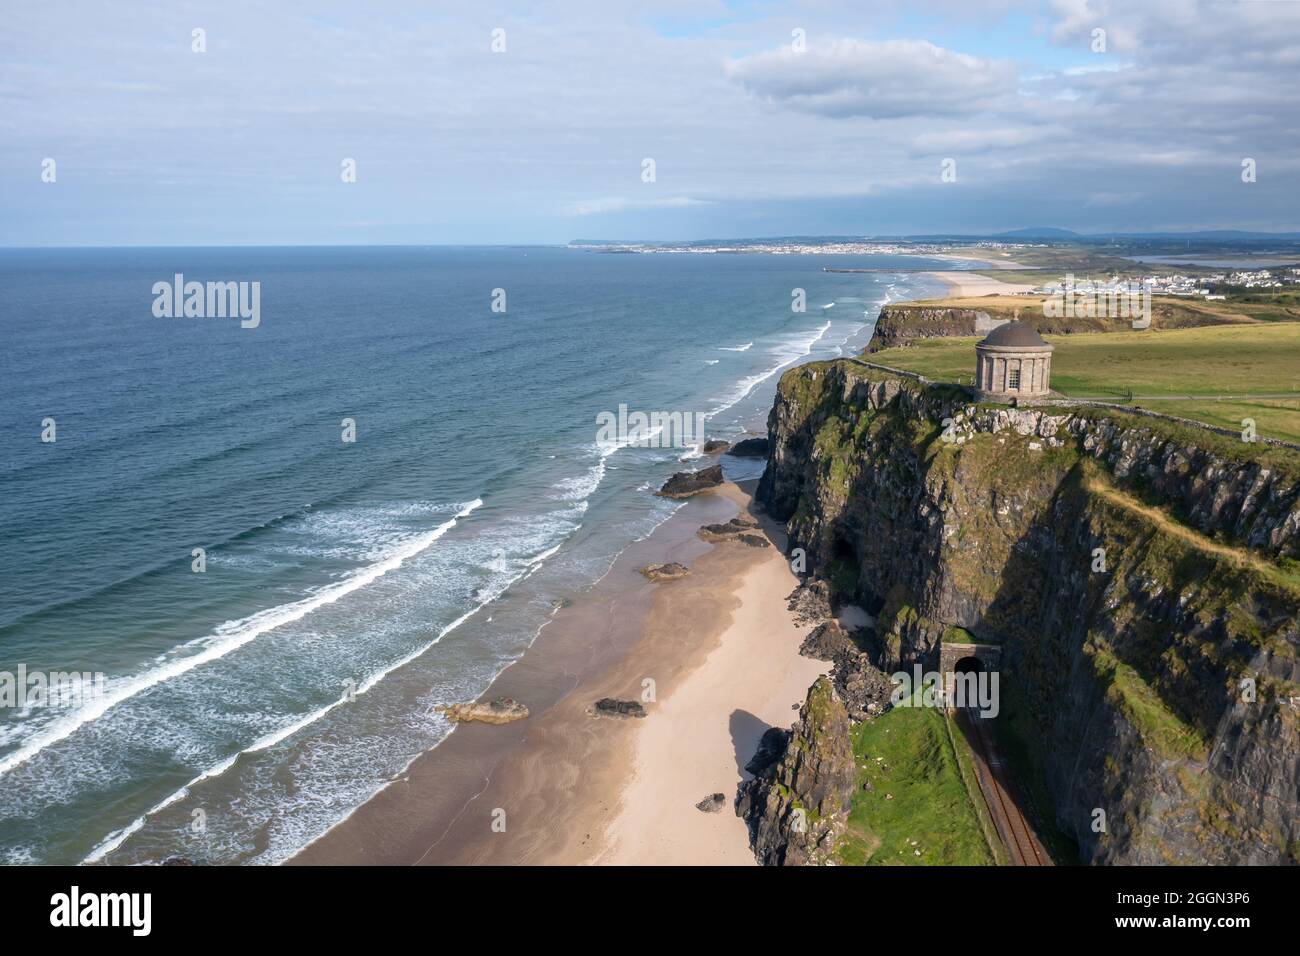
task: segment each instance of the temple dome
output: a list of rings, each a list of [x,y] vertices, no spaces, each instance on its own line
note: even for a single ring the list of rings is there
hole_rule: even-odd
[[[998,326],[985,338],[977,344],[981,346],[1022,349],[1051,348],[1032,326],[1020,321],[1011,321]]]

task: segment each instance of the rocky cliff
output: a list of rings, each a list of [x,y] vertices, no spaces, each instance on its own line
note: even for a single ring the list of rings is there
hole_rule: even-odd
[[[812,865],[830,862],[839,835],[845,830],[856,773],[847,711],[824,676],[813,685],[791,731],[769,731],[758,754],[748,767],[756,776],[741,786],[736,812],[747,821],[756,858],[764,865]]]
[[[784,375],[768,422],[772,449],[758,495],[771,514],[788,521],[791,548],[804,548],[810,572],[829,582],[838,599],[858,601],[879,616],[873,658],[884,670],[934,661],[938,643],[949,628],[964,628],[979,640],[1002,644],[1003,731],[1027,754],[1030,789],[1044,793],[1048,812],[1088,863],[1293,863],[1300,852],[1300,515],[1300,453],[1250,444],[1184,425],[1094,408],[1013,409],[972,404],[963,389],[920,384],[844,360],[800,366]]]

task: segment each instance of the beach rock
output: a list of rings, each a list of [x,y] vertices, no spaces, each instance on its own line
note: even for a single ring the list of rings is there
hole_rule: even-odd
[[[750,547],[765,548],[772,546],[767,538],[760,534],[750,533],[746,532],[737,535],[735,540]]]
[[[595,703],[591,712],[596,716],[605,716],[623,719],[630,718],[643,718],[648,715],[642,704],[636,701],[620,700],[609,698],[603,698]]]
[[[730,443],[722,440],[713,439],[705,442],[701,449],[704,455],[716,455],[727,451],[731,447]]]
[[[726,797],[724,793],[718,792],[712,794],[696,804],[695,805],[696,809],[706,813],[714,813],[719,811],[726,805]]]
[[[741,784],[736,804],[736,814],[746,821],[755,858],[763,865],[820,865],[832,863],[837,840],[845,829],[857,778],[848,714],[825,676],[812,685],[782,755],[753,778]]]
[[[738,516],[725,523],[709,524],[701,527],[697,532],[698,536],[704,540],[714,542],[733,540],[743,533],[753,531],[759,527],[758,521],[746,516]]]
[[[795,623],[800,626],[819,624],[833,617],[829,586],[826,582],[819,579],[810,579],[793,591],[787,598],[787,608],[791,612]]]
[[[742,440],[731,447],[729,454],[734,457],[749,458],[767,458],[769,453],[769,441],[767,437],[756,437]]]
[[[527,718],[530,712],[526,706],[511,698],[505,697],[485,702],[467,703],[435,706],[435,710],[443,714],[452,721],[461,722],[475,721],[493,724],[504,724]]]
[[[724,481],[721,465],[714,465],[695,472],[678,472],[671,476],[656,494],[663,497],[674,498],[686,498],[721,485]]]
[[[654,582],[663,582],[677,580],[689,575],[689,568],[677,562],[670,562],[661,564],[652,564],[639,569],[639,573]]]
[[[831,619],[820,624],[807,635],[800,648],[800,655],[818,660],[833,661],[843,651],[856,651],[857,647],[850,634],[837,620]]]
[[[159,865],[164,866],[182,866],[187,867],[195,865],[194,861],[188,858],[177,856],[170,856],[163,860]]]

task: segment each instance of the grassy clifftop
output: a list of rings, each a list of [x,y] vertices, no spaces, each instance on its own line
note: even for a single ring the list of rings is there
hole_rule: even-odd
[[[1052,360],[1052,388],[1067,397],[1130,402],[1147,409],[1237,430],[1245,419],[1253,419],[1260,435],[1300,442],[1300,322],[1162,331],[1120,332],[1104,336],[1045,336],[1054,349]],[[867,356],[868,360],[916,372],[934,380],[970,384],[974,371],[974,347],[978,337],[921,339],[906,347],[884,350]]]
[[[1300,814],[1293,783],[1300,768],[1300,715],[1287,701],[1300,691],[1300,583],[1293,562],[1300,528],[1300,452],[1244,446],[1210,432],[1106,409],[1017,410],[973,405],[955,389],[929,386],[843,360],[800,367],[784,375],[769,424],[774,451],[759,494],[773,514],[788,519],[792,545],[807,549],[811,570],[829,579],[842,599],[859,601],[878,614],[877,660],[884,669],[931,660],[939,641],[955,627],[1001,645],[1009,718],[1031,773],[1039,775],[1055,820],[1093,862],[1280,862],[1291,858]],[[1110,829],[1100,834],[1091,827],[1095,809],[1105,809]]]

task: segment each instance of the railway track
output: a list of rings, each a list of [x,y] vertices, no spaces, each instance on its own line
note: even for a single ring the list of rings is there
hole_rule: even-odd
[[[987,724],[968,707],[960,711],[963,721],[969,727],[977,759],[986,772],[978,775],[985,800],[1010,857],[1011,865],[1022,866],[1052,866],[1053,862],[1042,846],[1013,796],[1012,786]]]

